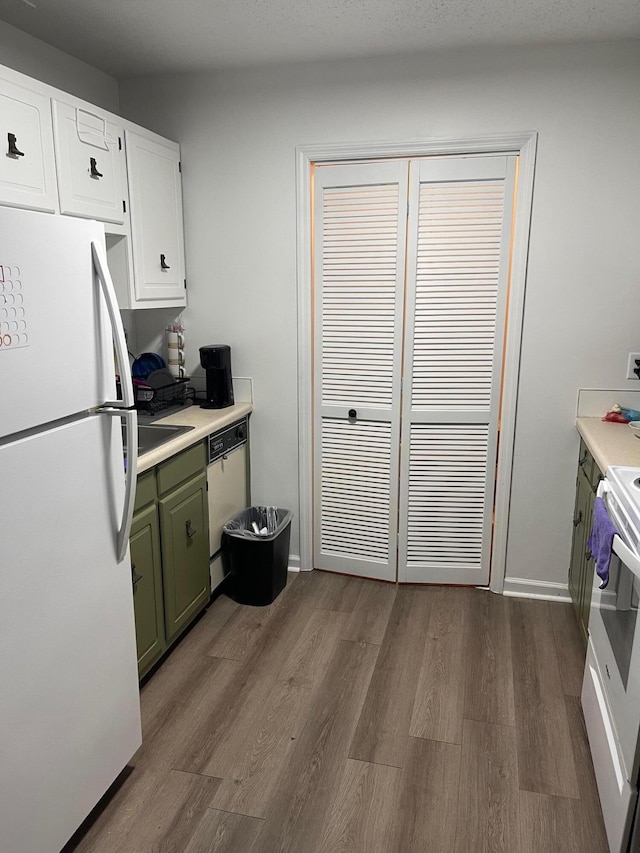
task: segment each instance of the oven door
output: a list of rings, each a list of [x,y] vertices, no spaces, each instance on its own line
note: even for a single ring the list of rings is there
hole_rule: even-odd
[[[638,765],[638,737],[640,729],[640,628],[638,624],[638,605],[640,601],[640,561],[635,544],[616,535],[613,541],[613,550],[607,588],[600,590],[600,577],[595,575],[589,626],[589,644],[582,700],[608,838],[612,851],[625,850],[631,814],[635,806]],[[608,489],[608,484],[603,480],[598,493],[605,501],[609,513],[619,532],[627,530],[630,522],[623,508]]]

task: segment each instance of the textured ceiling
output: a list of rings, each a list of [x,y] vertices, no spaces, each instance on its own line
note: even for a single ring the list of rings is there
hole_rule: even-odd
[[[118,77],[166,71],[186,71],[293,61],[381,55],[455,46],[535,43],[640,37],[640,0],[0,0],[0,19]]]

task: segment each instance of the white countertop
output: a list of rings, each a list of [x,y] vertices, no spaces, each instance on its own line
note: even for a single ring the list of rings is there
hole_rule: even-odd
[[[248,415],[253,408],[251,403],[239,403],[223,409],[203,409],[195,404],[164,418],[154,420],[154,423],[191,426],[195,428],[185,433],[138,457],[138,474],[142,473],[179,452],[195,444],[212,433]]]
[[[609,465],[615,465],[640,467],[640,441],[626,424],[603,422],[601,418],[591,417],[577,417],[576,422],[577,428],[603,475]]]

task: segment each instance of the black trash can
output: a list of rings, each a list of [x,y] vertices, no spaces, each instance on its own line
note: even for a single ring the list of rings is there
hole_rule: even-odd
[[[286,585],[289,553],[292,512],[288,510],[275,507],[252,506],[232,518],[223,526],[222,541],[222,556],[224,573],[229,576],[229,594],[238,603],[256,606],[264,606],[272,603]]]

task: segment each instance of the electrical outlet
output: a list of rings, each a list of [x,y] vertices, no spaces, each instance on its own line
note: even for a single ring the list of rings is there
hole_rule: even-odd
[[[629,353],[627,368],[626,379],[638,379],[640,378],[637,373],[633,372],[640,367],[640,353]]]

